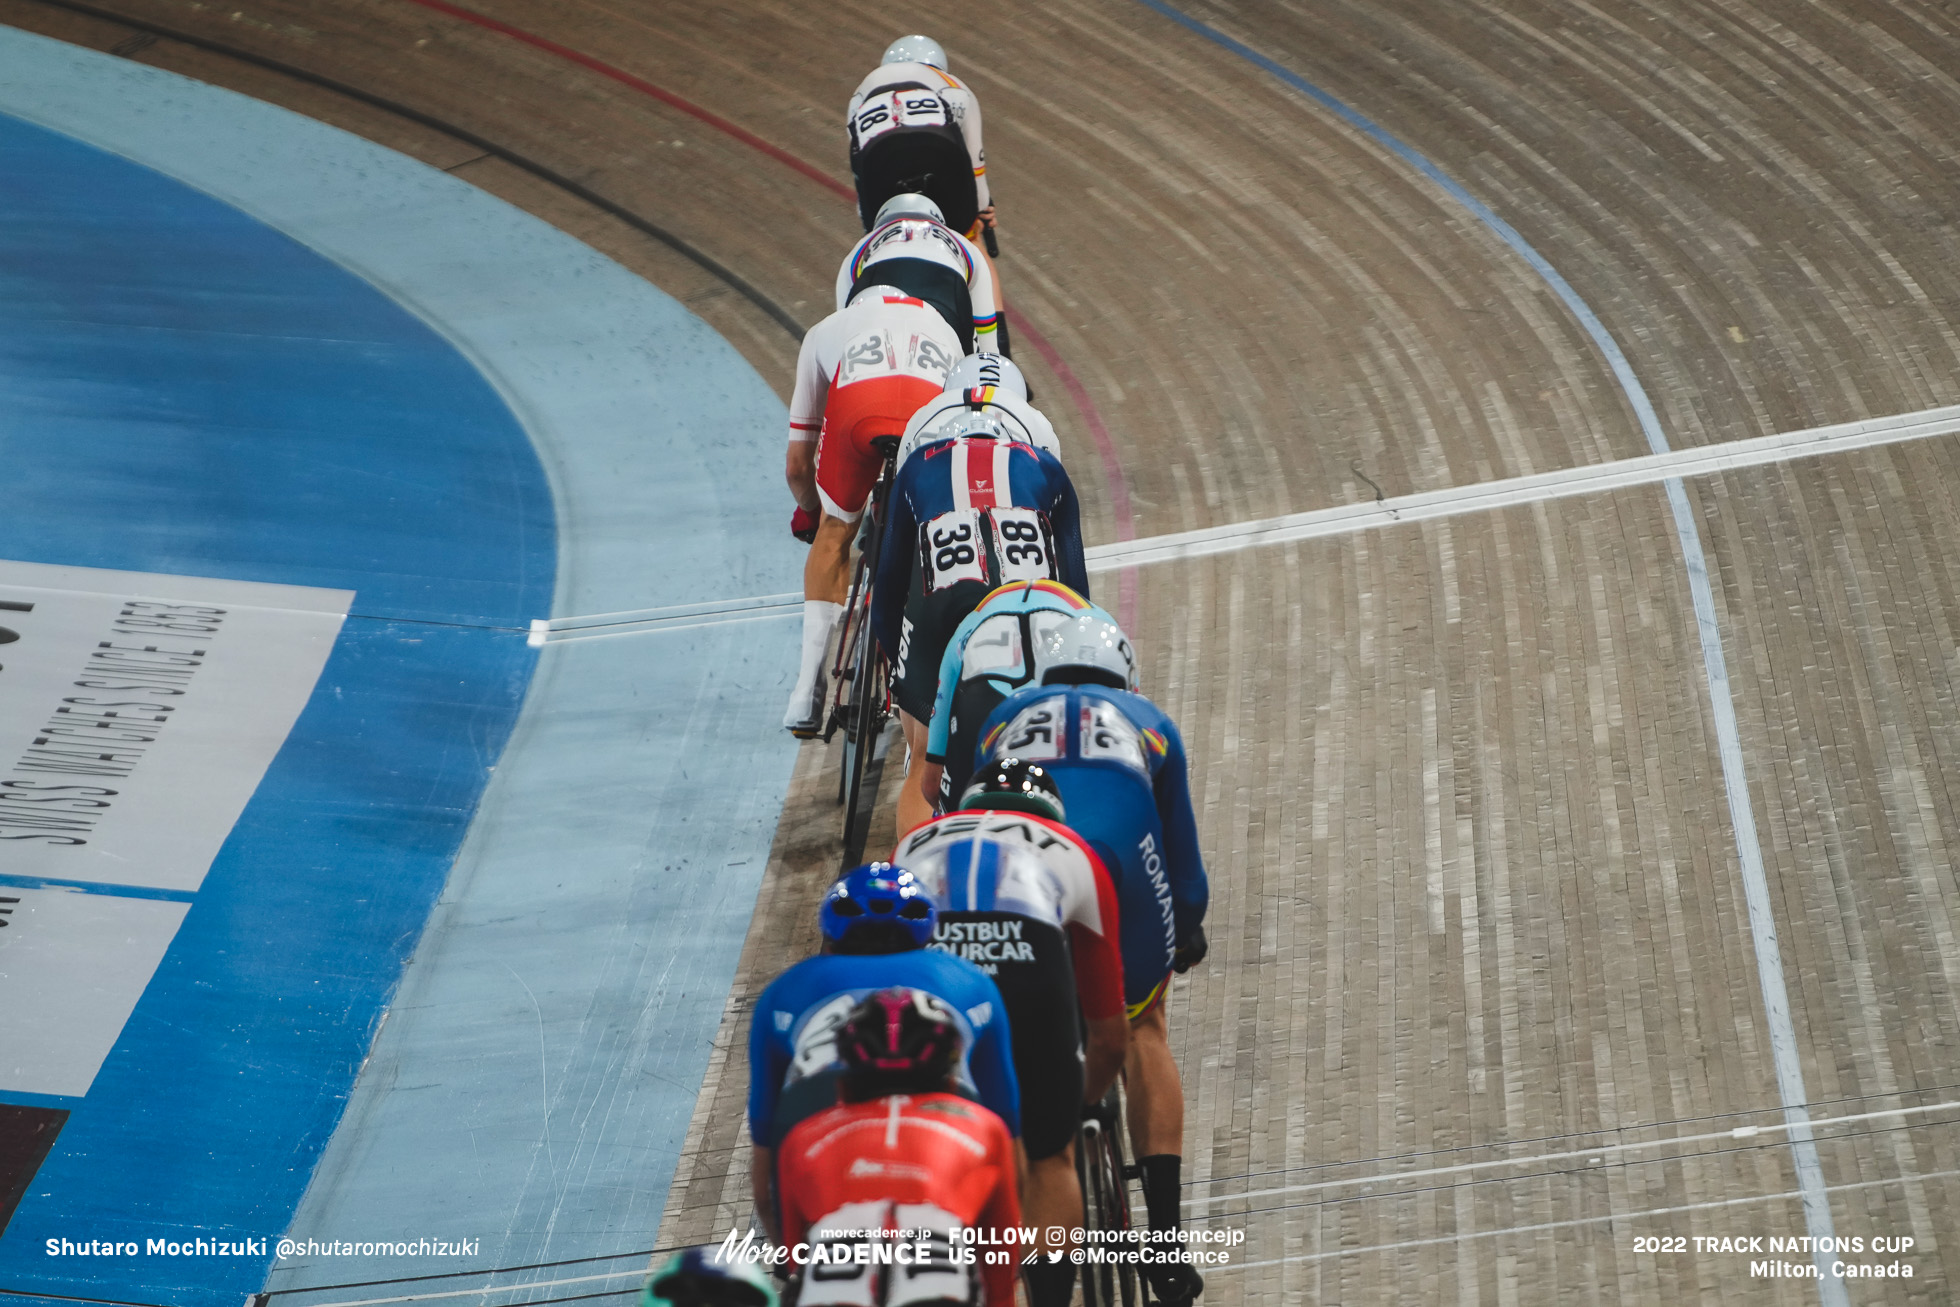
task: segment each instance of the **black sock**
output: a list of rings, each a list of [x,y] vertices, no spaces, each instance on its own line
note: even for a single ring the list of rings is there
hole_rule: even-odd
[[[1059,1263],[1049,1263],[1044,1256],[1036,1262],[1023,1267],[1031,1307],[1068,1307],[1074,1288],[1075,1266],[1065,1259]]]
[[[1140,1158],[1138,1164],[1148,1216],[1149,1227],[1153,1232],[1181,1229],[1181,1191],[1180,1184],[1181,1156],[1174,1154],[1159,1154]]]

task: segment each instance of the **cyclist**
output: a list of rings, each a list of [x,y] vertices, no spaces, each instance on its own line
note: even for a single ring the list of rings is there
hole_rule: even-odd
[[[1023,427],[992,415],[985,387],[974,387],[970,407],[944,415],[933,427],[942,438],[902,448],[872,600],[871,624],[892,666],[892,687],[906,737],[908,776],[913,755],[925,753],[941,660],[954,630],[983,599],[1003,583],[1054,578],[1081,592],[1087,587],[1077,495],[1059,460],[1022,439]],[[915,785],[900,786],[897,830],[904,832],[931,816],[931,804]]]
[[[950,1257],[959,1229],[1004,1229],[1020,1224],[1016,1151],[1010,1132],[999,1117],[952,1090],[961,1032],[948,1006],[918,989],[894,988],[873,993],[854,1007],[837,1030],[836,1045],[844,1066],[839,1103],[800,1122],[783,1141],[783,1241],[821,1245],[833,1231],[839,1243],[888,1242],[865,1231],[911,1231],[888,1239],[898,1255],[881,1265],[869,1254],[864,1265],[849,1256],[805,1267],[799,1307],[896,1307],[900,1304],[966,1304],[972,1302],[973,1270]],[[1014,1307],[1016,1268],[1009,1262],[980,1270],[985,1307]]]
[[[812,546],[804,572],[804,624],[801,663],[783,725],[799,738],[810,739],[822,731],[824,696],[822,666],[829,638],[843,610],[853,525],[861,515],[884,460],[874,441],[901,437],[915,409],[940,394],[947,374],[966,351],[938,314],[921,301],[887,285],[868,284],[857,289],[846,304],[812,328],[802,341],[791,402],[786,477],[797,504],[791,531]]]
[[[912,872],[940,905],[933,946],[968,958],[996,980],[1009,1014],[1017,1076],[1023,1091],[1023,1134],[1029,1165],[1025,1204],[1028,1223],[1042,1232],[1038,1252],[1061,1254],[1070,1244],[1051,1235],[1083,1225],[1083,1208],[1072,1146],[1083,1103],[1100,1101],[1121,1069],[1127,1042],[1116,897],[1110,875],[1094,854],[1062,823],[1063,806],[1055,783],[1038,765],[1008,760],[983,770],[964,796],[964,809],[924,824],[903,839],[892,861]],[[1041,1257],[1026,1266],[1032,1307],[1067,1307],[1074,1283],[1073,1264]],[[1087,1027],[1086,1069],[1079,1023]]]
[[[1019,1092],[1010,1053],[1011,1038],[1001,994],[993,981],[969,962],[929,948],[936,919],[935,905],[910,873],[886,863],[870,863],[845,874],[829,889],[819,910],[825,952],[789,967],[756,998],[749,1035],[749,1128],[754,1149],[751,1174],[758,1214],[772,1237],[777,1229],[773,1199],[773,1154],[795,1122],[832,1104],[841,1067],[836,1054],[836,1029],[865,995],[882,988],[909,985],[945,1001],[962,1033],[962,1053],[953,1070],[959,1086],[1001,1117],[1014,1137],[1020,1134]]]
[[[1005,355],[981,352],[962,358],[948,375],[943,393],[917,410],[908,425],[898,454],[901,462],[918,446],[947,438],[947,428],[976,410],[1001,420],[1014,439],[1020,439],[1059,458],[1062,452],[1050,420],[1030,403],[1028,385],[1020,369]]]
[[[1051,662],[1042,684],[1018,691],[995,707],[982,727],[980,757],[995,764],[1010,758],[1040,763],[1058,784],[1073,830],[1095,849],[1116,878],[1131,1042],[1125,1068],[1128,1119],[1152,1231],[1171,1239],[1179,1229],[1183,1100],[1179,1073],[1168,1042],[1166,999],[1170,976],[1200,962],[1208,950],[1202,925],[1208,903],[1208,884],[1198,845],[1183,745],[1173,722],[1150,701],[1126,688],[1122,662],[1098,663],[1097,646],[1128,645],[1112,622],[1097,636],[1093,619],[1068,633],[1078,649]],[[1201,1293],[1203,1280],[1188,1262],[1158,1262],[1144,1269],[1160,1300],[1179,1307]]]
[[[854,246],[840,266],[834,291],[840,308],[868,285],[892,286],[935,307],[959,337],[962,355],[979,350],[1006,353],[997,343],[998,305],[996,285],[984,253],[968,239],[946,225],[939,207],[927,196],[903,192],[882,204],[871,231]]]
[[[993,209],[986,174],[980,110],[972,91],[947,72],[948,60],[942,46],[928,37],[913,35],[895,40],[883,54],[881,65],[862,80],[850,99],[847,122],[852,168],[863,226],[869,231],[880,206],[896,193],[925,193],[938,204],[951,228],[977,240],[982,226],[993,226]]]
[[[779,1298],[764,1272],[754,1265],[741,1262],[723,1263],[712,1248],[689,1248],[672,1256],[650,1279],[641,1294],[638,1307],[778,1307]]]
[[[1050,667],[1060,658],[1082,655],[1102,660],[1106,670],[1134,688],[1134,655],[1112,617],[1069,586],[1056,581],[1013,582],[988,594],[953,633],[939,662],[938,681],[927,738],[926,765],[921,769],[917,790],[936,807],[947,810],[966,786],[984,718],[1007,695],[1026,686],[1042,684]],[[1088,632],[1086,642],[1071,635],[1080,625]],[[1117,638],[1106,642],[1104,634],[1113,630]]]

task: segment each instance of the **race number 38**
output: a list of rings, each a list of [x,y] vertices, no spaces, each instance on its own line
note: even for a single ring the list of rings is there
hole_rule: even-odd
[[[963,581],[985,582],[987,578],[981,551],[984,547],[980,532],[978,510],[955,509],[934,518],[922,528],[922,548],[927,566],[928,590],[935,593]]]
[[[997,508],[989,510],[992,521],[1000,582],[1005,583],[1051,579],[1050,552],[1039,514],[1030,508]]]

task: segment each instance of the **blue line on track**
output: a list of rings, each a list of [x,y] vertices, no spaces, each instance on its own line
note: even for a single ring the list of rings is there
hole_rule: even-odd
[[[56,888],[109,896],[189,903],[195,900],[196,894],[192,891],[146,886],[135,886],[75,880],[14,875],[0,872],[0,886],[34,889]]]
[[[1698,526],[1683,482],[1670,478],[1663,485],[1687,574],[1743,886],[1779,1096],[1790,1130],[1790,1143],[1809,1235],[1827,1249],[1834,1236],[1834,1221],[1809,1121],[1806,1090],[1792,1022],[1774,914],[1753,811],[1716,606]],[[1651,401],[1614,337],[1566,279],[1512,226],[1417,150],[1269,56],[1160,0],[1137,2],[1261,68],[1386,148],[1439,187],[1485,225],[1532,268],[1574,315],[1608,364],[1653,453],[1669,453],[1670,446]],[[1830,1253],[1815,1253],[1820,1300],[1828,1307],[1846,1303],[1842,1281],[1830,1273]]]

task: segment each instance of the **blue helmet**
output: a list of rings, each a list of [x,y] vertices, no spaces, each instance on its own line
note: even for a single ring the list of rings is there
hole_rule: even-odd
[[[723,1263],[714,1248],[689,1248],[673,1256],[649,1281],[640,1294],[640,1307],[778,1307],[779,1298],[765,1275],[755,1266],[741,1262]]]
[[[936,905],[912,873],[885,861],[860,865],[837,880],[820,905],[820,923],[824,937],[849,952],[890,953],[925,947],[933,937],[936,920]]]

